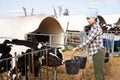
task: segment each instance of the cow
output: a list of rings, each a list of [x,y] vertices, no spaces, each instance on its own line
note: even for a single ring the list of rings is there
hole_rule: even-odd
[[[62,65],[63,61],[63,58],[61,49],[59,48],[48,46],[42,43],[32,41],[22,40],[16,39],[14,39],[10,40],[6,40],[5,39],[4,44],[9,45],[11,45],[11,49],[12,48],[10,52],[10,54],[12,54],[14,58],[13,52],[14,53],[16,52],[18,57],[16,62],[17,62],[15,65],[15,59],[13,59],[14,66],[12,66],[11,75],[15,74],[13,75],[15,75],[16,71],[16,67],[17,67],[17,71],[19,74],[20,72],[22,76],[26,76],[26,78],[26,80],[28,80],[28,79],[27,75],[26,75],[28,70],[30,70],[31,73],[33,73],[32,67],[34,67],[34,76],[37,77],[38,77],[39,73],[39,68],[42,68],[39,66],[47,66],[54,67]],[[40,63],[39,58],[43,57],[42,56],[45,58],[43,60],[45,61],[42,63]],[[32,61],[31,62],[32,58],[34,63],[33,64],[31,63]],[[16,80],[14,79],[16,78],[12,79],[12,80]],[[35,53],[32,53],[33,52]],[[49,62],[46,62],[47,61]]]
[[[17,64],[12,64],[14,65],[16,65],[11,68],[13,68],[11,72],[13,74],[15,74],[15,70],[17,66],[18,71],[17,69],[17,71],[23,75],[21,76],[25,76],[26,73],[27,75],[28,66],[32,74],[32,66],[31,68],[32,65],[30,60],[32,60],[32,54],[30,52],[34,51],[32,50],[37,50],[41,48],[41,43],[31,41],[23,40],[13,39],[12,41],[6,40],[3,42],[6,44],[12,45],[12,49],[10,53],[12,54],[16,52],[17,54],[17,56],[21,55],[23,56],[18,57]],[[38,69],[40,67],[39,58],[42,57],[42,53],[36,52],[37,53],[33,54],[33,58],[34,64],[33,62],[34,66],[34,76],[38,77],[39,70],[35,70]],[[13,63],[15,63],[15,59],[13,59]],[[26,75],[26,80],[28,80],[27,76]],[[25,54],[28,53],[30,54]]]
[[[41,52],[38,52],[41,54],[39,54],[34,58],[37,60],[41,57],[42,57],[43,54],[44,56],[45,57],[43,58],[48,59],[48,66],[53,66],[51,65],[56,66],[57,66],[61,65],[63,61],[63,57],[62,53],[61,48],[58,47],[58,48],[45,45],[42,44],[44,43],[39,44],[38,42],[23,40],[13,39],[11,43],[14,44],[19,45],[23,45],[27,47],[28,47],[32,48],[27,50],[29,51],[26,52],[31,52],[32,50],[30,49],[39,50],[47,49],[47,54],[45,50]],[[48,57],[49,58],[46,57],[47,55]],[[56,64],[54,63],[57,62]]]
[[[39,68],[42,68],[39,66],[47,66],[54,67],[59,66],[63,64],[63,57],[62,53],[61,48],[59,48],[48,46],[44,44],[43,43],[41,47],[36,47],[38,43],[30,41],[18,40],[12,40],[12,44],[23,45],[31,48],[35,50],[35,51],[40,50],[39,53],[36,54],[35,52],[34,56],[33,60],[34,58],[34,76],[37,77],[38,77],[39,72]],[[19,65],[20,63],[24,63],[20,61],[26,60],[27,61],[25,62],[30,64],[25,64],[28,65],[31,72],[32,74],[32,67],[31,69],[32,64],[30,63],[28,62],[32,62],[29,60],[32,60],[32,54],[28,54],[28,55],[20,57],[20,59],[19,57],[17,62],[19,63],[17,64],[20,72],[22,72],[22,75],[25,75],[25,70],[24,72],[25,69],[22,69],[24,65],[23,66]],[[43,63],[39,63],[39,58],[43,57],[42,56],[45,58],[43,60],[45,61]],[[31,49],[27,49],[26,52],[22,53],[25,54],[33,51]],[[33,46],[30,45],[31,43],[32,45]],[[20,70],[24,70],[22,71],[20,71]],[[26,68],[27,71],[27,66]],[[27,80],[27,76],[26,79]],[[25,58],[27,59],[24,59]],[[46,62],[47,61],[49,62]]]
[[[63,57],[62,52],[60,47],[56,48],[57,47],[46,46],[42,46],[41,49],[47,49],[45,50],[47,51],[44,50],[43,54],[44,58],[43,60],[42,58],[42,66],[47,66],[54,67],[59,66],[63,64]]]
[[[11,64],[12,59],[12,55],[10,54],[11,48],[12,47],[7,45],[3,43],[1,44],[0,45],[0,55],[1,53],[0,62],[0,73],[5,74],[3,73],[8,73],[10,70],[12,65]],[[4,76],[3,77],[4,79]]]

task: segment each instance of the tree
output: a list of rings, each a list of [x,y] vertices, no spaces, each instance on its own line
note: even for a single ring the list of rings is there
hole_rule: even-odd
[[[31,15],[33,15],[34,8],[32,8]]]
[[[62,11],[62,7],[60,6],[58,6],[59,12],[59,18],[61,15]]]
[[[27,16],[26,8],[24,6],[23,8],[25,16]]]
[[[69,16],[69,12],[68,9],[65,9],[63,13],[64,16]]]
[[[57,18],[57,13],[55,7],[53,7],[54,13],[54,17]]]

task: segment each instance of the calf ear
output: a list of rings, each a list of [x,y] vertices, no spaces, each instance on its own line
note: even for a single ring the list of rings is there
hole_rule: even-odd
[[[42,46],[42,44],[40,42],[37,47],[38,48],[40,49]]]
[[[22,54],[25,54],[23,51]]]
[[[58,49],[57,50],[61,53],[63,53],[61,48],[60,48]]]
[[[0,58],[2,55],[2,53],[0,53]]]
[[[11,41],[7,40],[6,40],[2,43],[5,44],[11,43]]]
[[[31,49],[27,49],[26,52],[27,53],[31,52],[32,50]]]

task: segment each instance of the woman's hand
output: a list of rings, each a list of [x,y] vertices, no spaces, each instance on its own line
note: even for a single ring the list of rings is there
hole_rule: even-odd
[[[76,47],[72,49],[72,54],[74,54],[76,52],[78,48]]]
[[[77,47],[76,47],[72,49],[72,54],[74,54],[78,49]],[[84,47],[83,47],[78,50],[82,51],[87,49]]]

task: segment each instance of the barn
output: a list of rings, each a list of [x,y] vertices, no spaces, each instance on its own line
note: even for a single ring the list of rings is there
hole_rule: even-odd
[[[67,16],[58,17],[57,19],[49,15],[43,14],[36,14],[38,15],[23,16],[8,18],[0,18],[0,28],[1,26],[0,33],[0,37],[12,38],[25,39],[36,41],[36,40],[40,42],[47,42],[52,46],[59,46],[64,48],[65,43],[68,42],[72,44],[72,43],[77,44],[79,43],[79,32],[84,30],[84,26],[88,24],[86,18],[86,16],[84,15]],[[108,16],[103,15],[104,18],[105,16],[105,20],[102,17],[101,20],[102,24],[106,22],[109,23],[115,23],[117,21],[118,17],[112,16],[111,17],[107,15]],[[66,38],[66,31],[68,36],[69,35],[70,36]],[[69,39],[69,40],[66,39],[70,38]],[[114,17],[114,21],[113,19]],[[113,21],[110,21],[111,20]]]
[[[43,39],[43,43],[45,39],[46,41],[44,42],[49,42],[51,46],[59,46],[64,47],[65,37],[65,33],[67,30],[71,30],[76,32],[77,31],[83,30],[83,24],[84,26],[87,22],[85,18],[85,16],[74,16],[76,17],[72,16],[72,17],[67,16],[55,19],[54,17],[48,15],[42,14],[38,15],[24,16],[23,16],[7,18],[0,18],[0,28],[1,26],[0,33],[0,37],[10,38],[15,39],[13,38],[21,39],[36,40],[41,42]],[[73,24],[73,19],[74,21],[76,18],[76,20]],[[42,38],[39,37],[42,35]],[[85,23],[84,21],[83,19],[85,19]],[[80,26],[82,27],[79,27]]]
[[[49,15],[42,14],[40,15],[22,16],[9,18],[0,18],[0,44],[2,38],[7,39],[22,39],[43,42],[49,42],[47,43],[51,46],[59,46],[63,48],[64,48],[67,42],[68,45],[66,46],[72,45],[70,44],[75,45],[80,43],[80,36],[81,38],[80,32],[84,30],[84,26],[85,28],[87,24],[88,25],[85,15],[68,16],[64,16],[56,18],[55,18]],[[114,16],[113,15],[111,19],[109,16],[104,16],[104,18],[101,16],[99,16],[101,25],[102,24],[107,24],[107,23],[111,24],[116,23],[117,20],[119,23],[118,17],[119,19],[118,15],[115,19]],[[110,20],[113,19],[114,18],[114,20]]]

